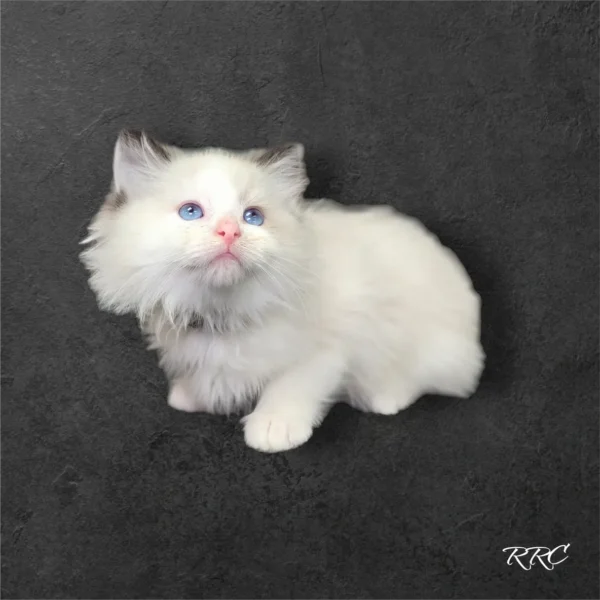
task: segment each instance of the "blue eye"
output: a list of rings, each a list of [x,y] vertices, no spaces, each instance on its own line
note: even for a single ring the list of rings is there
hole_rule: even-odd
[[[261,226],[264,222],[264,217],[262,213],[258,209],[254,208],[250,208],[244,212],[243,217],[246,222],[251,225],[257,226]]]
[[[185,220],[195,220],[203,217],[203,213],[202,209],[198,204],[190,202],[191,203],[186,203],[180,207],[178,213],[181,218]]]

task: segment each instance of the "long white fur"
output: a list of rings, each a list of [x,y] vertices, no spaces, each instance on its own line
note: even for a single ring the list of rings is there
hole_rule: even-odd
[[[170,379],[169,404],[179,410],[217,412],[248,411],[257,397],[256,409],[244,418],[245,438],[249,446],[264,451],[285,451],[307,441],[341,391],[356,408],[391,415],[405,408],[427,392],[466,398],[476,389],[485,358],[480,343],[480,300],[459,260],[418,222],[387,207],[347,208],[328,200],[308,201],[301,198],[306,184],[302,146],[292,146],[261,165],[261,151],[232,152],[216,149],[185,151],[171,149],[168,162],[156,156],[144,138],[138,145],[122,135],[115,150],[113,189],[128,195],[121,208],[103,207],[93,220],[82,259],[91,273],[90,284],[103,308],[116,312],[137,314]],[[214,234],[216,222],[226,216],[238,221],[243,235],[233,244],[241,262],[212,261],[223,249],[222,238]],[[185,201],[200,202],[206,215],[197,221],[182,221],[177,208]],[[263,227],[248,225],[241,217],[249,206],[260,208],[266,216]],[[204,327],[189,326],[195,316],[202,316]]]

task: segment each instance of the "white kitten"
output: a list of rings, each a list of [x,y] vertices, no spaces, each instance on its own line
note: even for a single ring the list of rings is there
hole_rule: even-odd
[[[122,133],[115,147],[113,188],[91,225],[82,259],[91,273],[90,284],[102,307],[117,313],[136,313],[171,382],[169,405],[184,411],[230,412],[248,409],[257,396],[257,406],[244,420],[246,443],[261,451],[284,451],[306,442],[329,409],[337,392],[346,390],[354,407],[382,414],[396,414],[427,392],[464,397],[475,391],[485,358],[479,342],[480,300],[459,260],[419,223],[386,207],[349,209],[328,200],[307,202],[302,198],[307,181],[301,145],[243,152],[210,149],[187,151],[162,145],[140,133]]]

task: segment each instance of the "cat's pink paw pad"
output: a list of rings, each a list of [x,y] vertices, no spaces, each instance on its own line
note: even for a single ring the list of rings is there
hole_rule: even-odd
[[[275,412],[266,412],[256,411],[244,418],[245,440],[248,446],[263,452],[279,452],[289,450],[303,444],[311,437],[313,428],[310,423]]]

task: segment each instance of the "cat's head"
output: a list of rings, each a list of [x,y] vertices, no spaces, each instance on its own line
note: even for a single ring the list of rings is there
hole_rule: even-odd
[[[283,283],[277,280],[296,263],[302,242],[302,197],[308,182],[301,144],[292,144],[270,149],[237,152],[220,149],[184,150],[157,142],[144,133],[124,132],[118,138],[114,152],[112,189],[90,226],[90,234],[84,242],[90,245],[82,254],[82,259],[91,274],[90,283],[102,307],[119,313],[128,312],[144,313],[160,302],[175,307],[180,303],[191,305],[204,289],[221,290],[237,286],[251,278],[262,279],[265,285]]]

